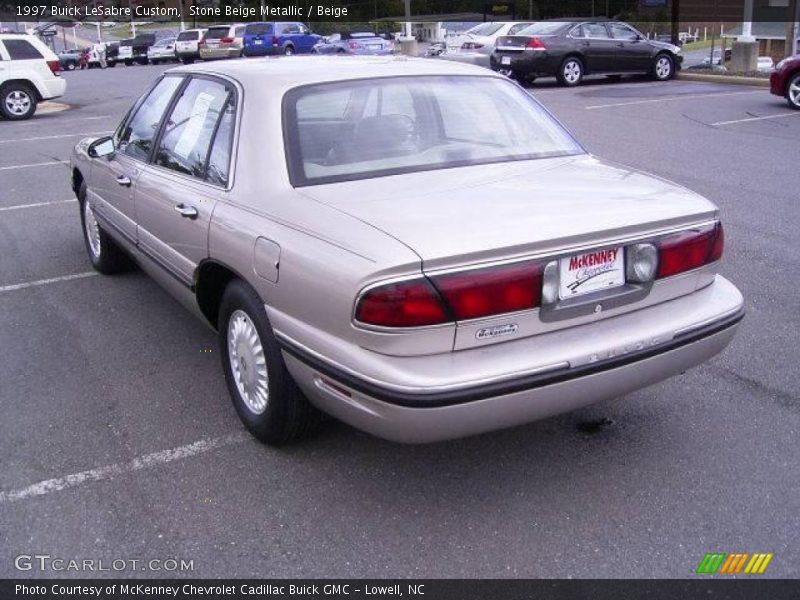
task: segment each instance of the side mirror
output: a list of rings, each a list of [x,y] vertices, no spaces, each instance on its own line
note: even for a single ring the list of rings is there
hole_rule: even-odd
[[[91,143],[87,149],[87,153],[90,157],[95,158],[103,157],[112,155],[116,151],[113,139],[110,135],[105,137],[100,138]]]

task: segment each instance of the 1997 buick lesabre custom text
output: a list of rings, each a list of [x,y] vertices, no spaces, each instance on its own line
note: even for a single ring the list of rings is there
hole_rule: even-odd
[[[79,199],[88,255],[97,270],[108,274],[124,268],[130,256],[219,332],[223,369],[238,414],[255,437],[276,445],[308,433],[323,411],[378,436],[409,443],[439,440],[512,426],[632,391],[693,367],[725,348],[743,314],[743,296],[716,271],[724,246],[718,209],[709,201],[675,184],[593,158],[521,87],[485,69],[443,61],[378,58],[310,57],[264,61],[232,61],[170,70],[137,102],[112,137],[80,141],[71,160],[72,185]]]

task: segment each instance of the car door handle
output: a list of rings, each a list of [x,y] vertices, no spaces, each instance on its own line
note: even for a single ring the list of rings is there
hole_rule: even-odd
[[[198,215],[198,212],[196,208],[190,206],[186,206],[183,204],[179,204],[174,207],[174,210],[179,213],[183,217],[192,219],[196,219]]]
[[[116,179],[116,181],[119,185],[127,187],[130,187],[132,183],[130,178],[128,176],[124,175],[119,175]]]

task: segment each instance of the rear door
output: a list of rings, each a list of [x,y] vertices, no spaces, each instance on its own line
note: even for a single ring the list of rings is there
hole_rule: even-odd
[[[622,23],[609,23],[608,27],[616,46],[614,64],[614,70],[623,71],[645,71],[650,68],[651,58],[651,47],[643,40],[641,35],[626,24]]]
[[[183,80],[181,76],[165,76],[139,102],[130,115],[114,135],[116,152],[108,157],[95,159],[93,163],[89,191],[90,198],[96,213],[132,242],[136,242],[135,207],[134,190],[138,179],[150,155],[159,125],[173,97]]]
[[[164,123],[151,164],[143,170],[136,187],[136,215],[140,249],[185,284],[192,285],[195,268],[208,254],[208,227],[217,201],[223,197],[229,185],[229,170],[236,113],[237,95],[233,85],[224,80],[208,76],[192,76],[180,93]]]
[[[576,39],[578,48],[585,58],[587,70],[591,72],[601,72],[613,70],[616,56],[616,42],[611,39],[605,23],[584,23],[571,30],[570,36]]]

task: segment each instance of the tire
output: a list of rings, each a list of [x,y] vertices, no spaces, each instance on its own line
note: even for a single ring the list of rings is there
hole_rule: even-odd
[[[158,59],[152,59],[151,62],[152,65],[158,65],[159,63]]]
[[[267,445],[280,446],[306,437],[316,429],[321,419],[321,414],[302,394],[286,368],[280,348],[274,336],[262,301],[250,287],[240,280],[233,280],[225,290],[218,314],[218,340],[225,378],[234,406],[241,420],[253,436]],[[253,364],[259,369],[253,377]]]
[[[185,65],[189,65],[194,63],[194,59],[192,58],[184,58],[180,61]]]
[[[108,275],[125,271],[129,269],[131,263],[127,256],[100,226],[95,219],[91,205],[87,202],[86,185],[83,181],[78,189],[78,198],[80,210],[82,230],[87,253],[94,269],[103,274]]]
[[[293,55],[295,54],[295,50],[293,46],[289,45],[287,45],[284,49],[284,55],[289,56]]]
[[[0,87],[0,112],[6,120],[25,120],[31,118],[36,111],[38,100],[34,88],[29,84],[22,82],[17,82],[13,83],[9,83]]]
[[[70,71],[74,71],[76,68],[76,63],[74,62],[68,62],[65,66],[66,70]]]
[[[657,81],[666,81],[670,79],[674,76],[674,60],[669,54],[661,53],[655,57],[651,71],[651,76]]]
[[[126,67],[129,67],[133,65],[133,61],[131,60],[124,60],[124,65],[125,63]]]
[[[116,62],[114,61],[108,61],[107,63],[107,67],[109,68],[113,68],[116,66]]]
[[[569,87],[573,87],[579,85],[582,80],[584,73],[584,65],[580,58],[573,56],[569,56],[562,63],[557,74],[557,77],[559,84]]]
[[[795,109],[800,109],[800,72],[793,77],[788,81],[786,89],[786,98],[790,106]]]

